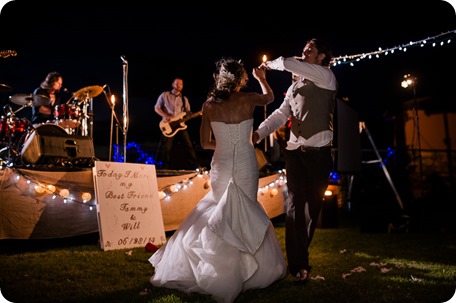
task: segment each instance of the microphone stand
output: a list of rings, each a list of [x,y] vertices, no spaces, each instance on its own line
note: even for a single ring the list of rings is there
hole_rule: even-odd
[[[93,139],[93,125],[94,121],[93,106],[93,98],[90,98],[89,103],[90,112],[89,117],[89,137]]]
[[[116,156],[117,161],[120,157],[120,153],[119,140],[119,124],[120,126],[119,121],[116,125],[116,152],[115,150]]]
[[[112,146],[113,130],[113,126],[114,118],[116,121],[116,143],[118,147],[118,130],[120,122],[118,119],[118,118],[115,111],[115,102],[112,102],[108,97],[105,90],[103,90],[103,92],[110,107],[112,112],[111,117],[110,134],[110,138],[109,157],[109,161],[113,160],[112,159]],[[118,156],[118,151],[116,151],[116,155]]]
[[[110,133],[109,150],[109,158],[108,156],[109,161],[112,161],[112,146],[113,128],[113,122],[115,113],[114,110],[114,104],[112,104],[108,99],[108,103],[110,103],[111,110],[112,112],[111,116],[110,129]],[[116,123],[116,133],[117,131],[118,123],[117,125]]]
[[[123,76],[124,74],[123,83],[123,124],[124,146],[124,162],[126,162],[127,154],[127,142],[128,120],[128,85],[127,81],[128,73],[128,62],[123,55],[120,57],[123,63]]]

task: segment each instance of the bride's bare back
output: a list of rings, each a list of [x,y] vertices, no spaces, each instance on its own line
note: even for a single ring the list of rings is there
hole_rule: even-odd
[[[211,97],[203,104],[202,111],[203,112],[200,133],[200,144],[205,149],[215,149],[215,141],[212,136],[211,122],[222,122],[228,124],[237,124],[248,119],[252,119],[255,107],[258,106],[266,105],[274,100],[274,95],[272,90],[267,82],[264,69],[254,68],[252,72],[253,76],[259,81],[262,90],[262,94],[253,92],[241,92],[240,89],[246,86],[248,80],[248,76],[242,66],[242,74],[237,78],[228,70],[221,70],[225,67],[221,67],[218,76],[219,81],[224,80],[225,82],[230,81],[237,83],[237,85],[229,94],[225,99],[216,99]]]

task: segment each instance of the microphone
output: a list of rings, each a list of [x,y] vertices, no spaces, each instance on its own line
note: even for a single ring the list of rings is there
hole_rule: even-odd
[[[120,57],[123,63],[125,64],[129,63],[128,62],[125,57],[126,56],[122,55]]]

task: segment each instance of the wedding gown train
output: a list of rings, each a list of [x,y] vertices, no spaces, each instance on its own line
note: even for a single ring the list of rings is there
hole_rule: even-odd
[[[155,286],[177,289],[188,293],[193,292],[211,294],[218,302],[233,302],[240,293],[248,289],[263,288],[286,275],[286,268],[283,253],[270,220],[262,206],[257,200],[258,180],[259,174],[257,160],[251,138],[253,126],[253,118],[237,124],[228,124],[221,122],[210,122],[217,144],[211,163],[211,191],[207,193],[190,213],[171,237],[149,260],[156,270],[150,281]]]

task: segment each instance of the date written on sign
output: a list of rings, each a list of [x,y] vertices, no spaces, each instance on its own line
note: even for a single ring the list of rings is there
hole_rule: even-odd
[[[117,240],[117,246],[121,247],[122,246],[127,246],[129,247],[133,245],[144,245],[150,242],[154,243],[155,239],[154,237],[135,237],[131,238],[129,237],[125,237]],[[106,248],[107,247],[111,247],[112,245],[113,244],[109,241],[105,243]]]

